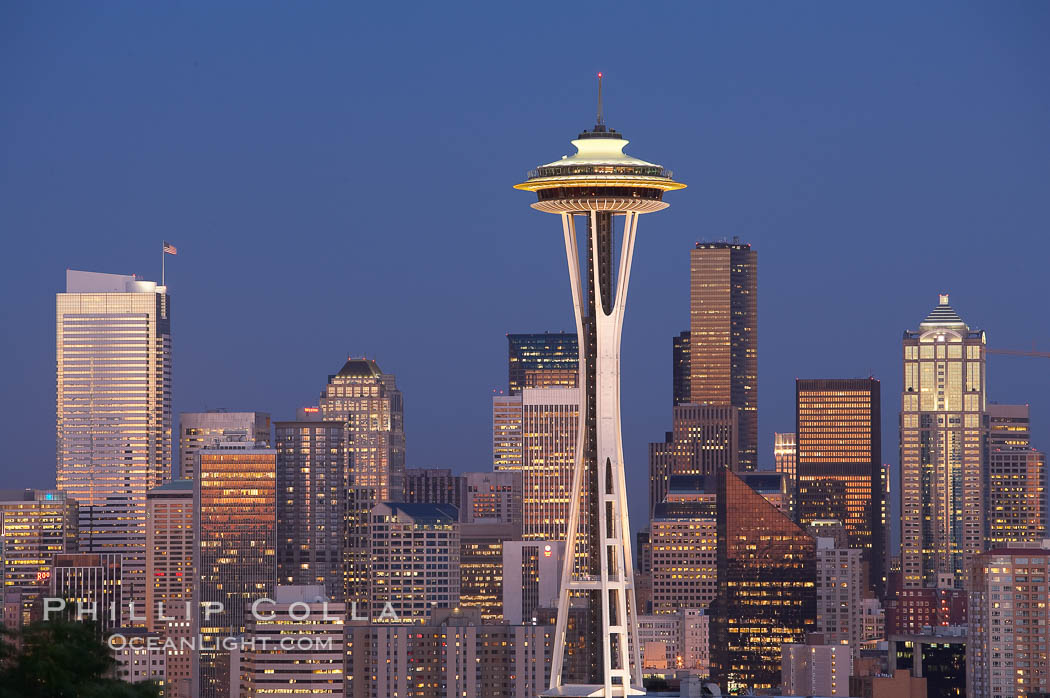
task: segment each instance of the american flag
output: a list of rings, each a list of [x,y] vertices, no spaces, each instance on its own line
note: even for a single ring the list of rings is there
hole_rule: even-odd
[[[171,254],[172,255],[176,255],[177,251],[176,247],[172,244],[165,241],[163,243],[163,253]]]

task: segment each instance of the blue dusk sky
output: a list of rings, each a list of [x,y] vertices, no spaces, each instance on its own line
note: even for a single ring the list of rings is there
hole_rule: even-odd
[[[760,463],[772,464],[772,432],[794,430],[794,378],[876,376],[883,382],[883,460],[896,466],[902,330],[915,328],[944,291],[970,326],[985,329],[991,348],[1050,350],[1047,273],[1050,252],[1050,3],[402,3],[6,2],[0,8],[0,228],[3,240],[0,401],[2,487],[54,486],[54,300],[68,268],[159,277],[161,240],[179,246],[167,269],[173,304],[175,410],[258,409],[287,420],[316,396],[349,354],[373,356],[405,392],[408,466],[490,470],[490,395],[506,383],[506,333],[574,328],[558,218],[529,209],[533,196],[513,189],[527,169],[573,152],[568,140],[594,123],[596,71],[606,73],[605,121],[631,141],[628,153],[669,167],[689,188],[669,195],[670,209],[640,219],[623,347],[623,422],[633,525],[641,526],[646,512],[647,446],[671,427],[671,336],[688,327],[688,262],[693,242],[738,237],[759,250]],[[1031,404],[1036,445],[1050,449],[1050,359],[994,355],[988,361],[989,398]]]

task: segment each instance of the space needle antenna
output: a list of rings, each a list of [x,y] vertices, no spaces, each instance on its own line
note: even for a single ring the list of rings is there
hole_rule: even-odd
[[[598,85],[597,123],[600,126],[604,125],[602,103],[602,81],[603,75],[602,71],[597,73]]]

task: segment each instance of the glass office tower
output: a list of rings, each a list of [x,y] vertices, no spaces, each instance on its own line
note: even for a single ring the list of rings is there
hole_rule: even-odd
[[[170,478],[172,466],[172,354],[170,302],[166,287],[132,276],[67,270],[65,293],[56,294],[57,417],[56,488],[78,502],[80,551],[84,553],[119,553],[123,556],[125,597],[140,603],[135,616],[144,617],[146,492]]]
[[[711,619],[711,677],[732,694],[753,690],[759,692],[779,686],[781,678],[781,646],[788,643],[804,643],[806,633],[814,630],[816,619],[816,541],[784,513],[748,486],[740,476],[724,468],[717,475],[717,538],[718,592]]]

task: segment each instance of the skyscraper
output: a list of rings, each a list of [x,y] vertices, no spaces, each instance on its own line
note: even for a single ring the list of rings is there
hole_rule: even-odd
[[[276,450],[256,447],[253,442],[220,442],[216,447],[199,451],[198,478],[195,482],[195,567],[199,576],[197,597],[201,604],[197,627],[204,644],[196,656],[199,663],[197,697],[202,698],[236,698],[230,695],[230,652],[222,645],[224,638],[245,634],[251,603],[260,598],[271,598],[276,584]],[[222,604],[218,612],[211,604]]]
[[[757,468],[757,351],[758,343],[757,320],[757,254],[748,243],[730,242],[698,242],[691,252],[690,311],[690,403],[736,407],[740,410],[738,439],[740,469],[751,470]]]
[[[813,630],[816,619],[816,542],[785,514],[749,487],[741,477],[726,468],[717,473],[718,593],[711,615],[711,677],[730,693],[768,689],[778,685],[781,677],[781,646],[790,643],[804,643],[806,633]]]
[[[774,433],[774,456],[775,470],[785,475],[789,480],[791,490],[794,491],[797,468],[797,439],[795,433],[779,433]]]
[[[143,604],[145,595],[145,512],[147,491],[170,478],[172,467],[172,352],[170,299],[164,286],[132,276],[66,270],[66,292],[56,295],[57,358],[57,488],[79,503],[81,553],[118,553],[123,555],[125,596]]]
[[[985,415],[986,433],[984,493],[986,498],[986,545],[991,548],[1013,542],[1038,542],[1047,536],[1046,468],[1046,455],[1031,447],[1028,405],[1011,405],[989,404]]]
[[[524,389],[522,394],[523,454],[522,476],[523,510],[523,538],[529,540],[561,540],[565,538],[569,523],[573,484],[573,472],[576,459],[579,422],[580,390],[576,388],[545,388],[541,389]]]
[[[595,695],[631,694],[641,690],[640,651],[636,637],[637,609],[635,605],[631,537],[627,511],[619,411],[619,347],[637,224],[640,214],[664,209],[663,193],[683,188],[665,168],[623,154],[627,141],[618,133],[606,127],[602,119],[599,76],[599,106],[596,126],[572,142],[578,152],[537,168],[517,188],[537,193],[534,209],[560,215],[569,270],[581,363],[580,428],[568,524],[566,560],[562,576],[563,592],[559,603],[550,689],[552,695],[562,694],[562,678],[570,589],[587,595],[593,632],[589,684]],[[581,271],[575,219],[581,214],[586,222],[585,271]],[[618,214],[624,217],[620,264],[614,268],[614,219]],[[576,569],[574,552],[578,542],[586,543],[587,557],[583,570]],[[582,536],[577,526],[584,524]]]
[[[342,553],[350,469],[345,424],[332,421],[283,421],[275,423],[275,446],[277,454],[277,557],[278,583],[290,586],[324,586],[326,599],[342,603],[344,590]]]
[[[47,592],[55,555],[76,553],[78,549],[78,508],[76,502],[60,491],[27,489],[15,491],[0,490],[0,593],[17,595],[17,618],[11,618],[12,630],[30,622],[33,603]]]
[[[465,484],[465,493],[461,508],[461,521],[468,523],[510,524],[518,529],[517,539],[521,538],[523,501],[522,484],[522,474],[517,472],[471,472],[462,474]]]
[[[401,499],[405,466],[405,441],[403,396],[396,386],[396,376],[383,373],[374,360],[349,358],[337,374],[329,376],[328,385],[319,398],[322,420],[346,423],[353,486],[374,488],[380,501],[393,501]]]
[[[520,394],[516,395],[495,394],[492,399],[493,453],[493,470],[498,471],[516,471],[521,469],[522,461],[522,399]]]
[[[690,343],[691,345],[690,331],[684,331],[672,338],[672,368],[673,406],[690,402],[691,384]]]
[[[410,468],[406,470],[404,490],[402,501],[409,503],[451,504],[459,509],[465,496],[465,479],[461,476],[453,475],[451,469],[445,468]]]
[[[937,588],[939,575],[953,575],[956,586],[964,584],[974,556],[983,550],[984,529],[983,458],[983,413],[985,409],[985,332],[971,329],[951,306],[947,294],[939,295],[939,303],[920,324],[918,330],[903,332],[903,386],[900,425],[902,527],[901,532],[901,561],[904,588]]]
[[[969,597],[968,634],[966,646],[967,695],[977,698],[1004,698],[1008,696],[1035,696],[1050,693],[1050,677],[1045,658],[1050,637],[1047,615],[1046,579],[1050,571],[1050,551],[1033,544],[996,548],[976,557]]]
[[[510,395],[518,395],[524,387],[540,388],[557,386],[570,387],[577,387],[579,374],[578,359],[579,354],[577,336],[573,333],[545,333],[531,334],[508,334],[508,389]]]
[[[650,501],[653,506],[663,501],[669,478],[675,476],[715,474],[719,469],[727,467],[736,471],[739,462],[736,437],[739,431],[739,409],[731,406],[714,406],[685,403],[673,407],[673,428],[670,441],[662,445],[652,444],[650,448]]]
[[[185,412],[179,414],[179,460],[181,467],[181,479],[195,480],[196,454],[203,448],[207,448],[217,439],[221,439],[226,435],[243,434],[247,440],[253,440],[258,444],[270,445],[271,418],[269,414],[264,412],[232,412],[221,408],[204,412]]]
[[[369,596],[372,623],[425,623],[436,609],[457,607],[460,599],[460,536],[457,509],[450,505],[387,502],[378,504],[372,510],[369,530],[371,562]]]
[[[193,597],[197,576],[194,567],[194,521],[193,482],[189,480],[174,480],[147,492],[146,630],[172,642],[172,647],[164,648],[166,671],[165,695],[174,698],[192,698],[192,679],[193,667],[192,650],[181,645],[183,639],[193,636]]]
[[[883,588],[884,537],[882,527],[882,478],[880,382],[873,378],[858,379],[796,379],[796,421],[797,453],[795,503],[798,522],[805,525],[817,520],[837,520],[843,524],[849,539],[849,547],[860,548],[869,571],[870,586],[881,599]]]

